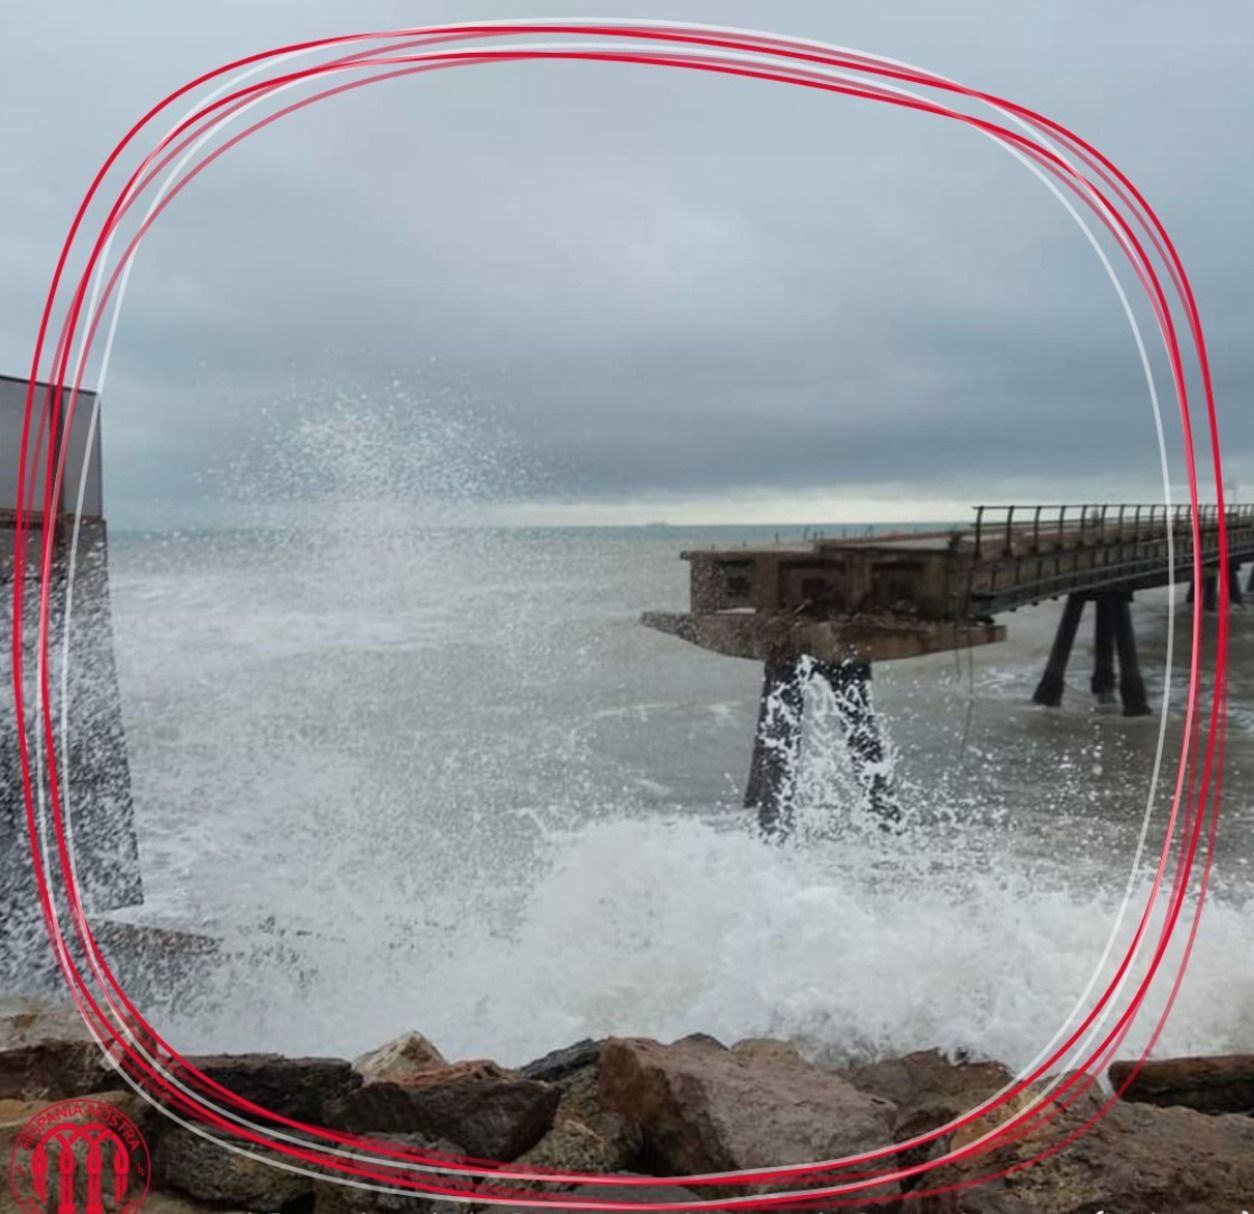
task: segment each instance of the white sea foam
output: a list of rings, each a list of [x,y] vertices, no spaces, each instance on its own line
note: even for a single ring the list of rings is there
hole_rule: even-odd
[[[787,1037],[833,1062],[938,1046],[1023,1064],[1051,1036],[1083,989],[1100,955],[1117,902],[1115,889],[985,866],[894,865],[856,836],[797,849],[764,845],[747,832],[701,821],[618,819],[546,839],[546,860],[533,880],[503,890],[500,872],[484,872],[479,883],[431,890],[427,901],[392,906],[385,886],[372,885],[367,911],[311,936],[241,943],[240,961],[223,972],[230,991],[208,1020],[176,1025],[196,1045],[350,1051],[417,1027],[453,1056],[491,1055],[515,1063],[586,1035],[641,1034],[667,1039],[702,1030],[728,1041],[758,1035]],[[1213,901],[1181,999],[1160,1046],[1162,1052],[1222,1052],[1249,1048],[1254,1022],[1254,945],[1248,932],[1249,900]],[[414,942],[404,943],[397,923],[425,920]]]
[[[439,467],[438,489],[490,484],[496,468],[465,435],[422,424],[432,446],[411,465],[390,447],[391,416],[377,433],[342,411],[303,430],[308,457],[334,482],[333,504],[312,502],[288,533],[122,543],[115,554],[115,613],[148,897],[140,917],[206,930],[225,942],[218,961],[190,968],[186,987],[151,990],[155,1018],[184,1047],[352,1053],[408,1028],[422,1029],[451,1056],[490,1055],[513,1063],[586,1035],[781,1035],[835,1060],[937,1046],[1023,1063],[1051,1036],[1090,978],[1119,904],[1144,802],[1155,726],[1089,710],[1083,642],[1064,710],[1045,714],[1027,703],[1055,618],[1048,606],[1013,616],[1009,643],[962,659],[937,658],[876,668],[875,696],[894,745],[909,829],[903,839],[882,836],[863,812],[835,718],[812,698],[797,845],[762,844],[739,803],[761,679],[760,668],[707,654],[638,627],[637,612],[685,602],[684,535],[447,531],[426,507],[381,512],[362,503],[411,498],[408,471]],[[1208,907],[1194,962],[1160,1049],[1172,1052],[1254,1049],[1254,967],[1248,845],[1239,829],[1221,840],[1221,891]],[[1166,604],[1150,603],[1138,618],[1151,673]],[[1250,801],[1230,783],[1228,821],[1243,823]],[[1229,758],[1249,757],[1250,738],[1234,729]],[[299,443],[282,472],[301,484]]]

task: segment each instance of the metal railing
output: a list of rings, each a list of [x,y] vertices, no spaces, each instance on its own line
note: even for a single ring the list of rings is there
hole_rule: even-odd
[[[1104,539],[1108,528],[1116,530],[1122,538],[1150,538],[1165,531],[1169,523],[1173,530],[1192,530],[1192,512],[1189,504],[1139,503],[1071,504],[1053,505],[979,505],[974,507],[976,518],[971,534],[976,560],[982,557],[988,544],[999,538],[1005,551],[1012,551],[1016,538],[1032,537],[1032,547],[1037,548],[1043,543],[1074,542],[1075,538],[1091,535],[1098,544]],[[1235,525],[1254,525],[1254,504],[1227,505],[1223,513],[1230,529]],[[1204,504],[1199,507],[1199,522],[1202,528],[1217,527],[1219,509],[1216,504]]]
[[[965,577],[967,602],[995,610],[1068,593],[1142,579],[1149,583],[1168,573],[1187,569],[1194,561],[1193,513],[1189,505],[1127,504],[978,506],[974,530],[961,536],[970,558]],[[1224,508],[1230,560],[1254,560],[1254,505],[1241,503]],[[1198,507],[1203,562],[1218,563],[1218,506],[1211,504]]]

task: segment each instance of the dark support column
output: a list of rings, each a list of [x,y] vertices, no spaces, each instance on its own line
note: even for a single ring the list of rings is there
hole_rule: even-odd
[[[1243,603],[1243,597],[1240,583],[1238,562],[1229,561],[1227,565],[1227,574],[1230,603],[1239,605]]]
[[[1245,589],[1247,593],[1254,593],[1254,565],[1251,565],[1249,577]]]
[[[1057,708],[1061,703],[1064,685],[1065,670],[1084,607],[1085,596],[1078,594],[1070,594],[1066,601],[1044,674],[1033,695],[1034,703]]]
[[[802,733],[803,701],[808,665],[796,658],[766,662],[753,756],[745,797],[745,807],[757,809],[760,827],[765,835],[776,837],[786,836],[792,828],[793,807]]]
[[[864,791],[865,803],[885,830],[899,830],[902,816],[886,765],[885,748],[871,701],[871,667],[869,662],[848,661],[840,663],[819,663],[815,671],[826,679],[832,690],[844,729],[854,774]]]
[[[1136,716],[1149,715],[1151,711],[1139,667],[1135,637],[1130,612],[1131,592],[1118,592],[1111,595],[1114,620],[1114,631],[1120,670],[1120,692],[1124,716]]]
[[[1095,598],[1095,639],[1094,670],[1091,682],[1091,690],[1101,704],[1114,703],[1116,686],[1114,660],[1114,607],[1111,593],[1102,593]]]
[[[1217,582],[1218,575],[1216,570],[1210,569],[1203,571],[1203,610],[1210,612],[1216,611],[1218,607]]]

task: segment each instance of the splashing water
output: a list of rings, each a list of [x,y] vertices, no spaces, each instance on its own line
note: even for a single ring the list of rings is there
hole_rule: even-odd
[[[842,714],[820,686],[809,701],[795,844],[772,846],[759,839],[739,801],[757,709],[760,668],[699,651],[636,625],[641,609],[683,609],[687,588],[678,550],[712,538],[679,530],[508,530],[463,526],[432,503],[507,494],[517,469],[470,424],[339,406],[301,421],[273,465],[281,490],[252,500],[269,529],[114,539],[114,615],[149,901],[133,918],[208,933],[221,948],[146,983],[155,1021],[182,1047],[350,1053],[415,1027],[452,1056],[491,1056],[514,1063],[588,1034],[639,1033],[666,1039],[699,1029],[728,1040],[762,1034],[787,1037],[832,1060],[939,1046],[1024,1063],[1053,1032],[1090,979],[1121,899],[1143,807],[1156,726],[1094,711],[1075,687],[1063,712],[1044,715],[1025,704],[1054,620],[1047,608],[1016,615],[1010,643],[979,656],[969,731],[967,686],[945,657],[876,667],[876,705],[890,729],[906,835],[885,837],[861,809],[865,791],[848,762]],[[1246,845],[1238,830],[1221,856],[1220,881],[1163,1052],[1254,1047],[1254,967]],[[1141,608],[1148,650],[1161,643],[1162,605]],[[123,976],[143,986],[147,962],[121,955]],[[1240,759],[1253,743],[1237,724],[1230,749]],[[1229,818],[1237,826],[1249,808],[1237,797]],[[288,503],[283,527],[274,527],[276,498]]]

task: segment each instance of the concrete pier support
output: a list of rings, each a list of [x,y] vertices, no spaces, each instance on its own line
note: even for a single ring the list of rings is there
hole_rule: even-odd
[[[1044,673],[1033,695],[1033,702],[1044,706],[1055,707],[1061,706],[1066,668],[1084,607],[1085,595],[1074,593],[1067,597]]]
[[[1236,605],[1243,605],[1243,597],[1239,574],[1239,564],[1230,560],[1227,565],[1227,575],[1230,603]]]
[[[1094,601],[1095,613],[1094,671],[1091,681],[1091,691],[1101,704],[1114,703],[1116,686],[1114,658],[1114,611],[1110,596],[1102,593]]]
[[[1254,564],[1252,564],[1244,592],[1254,594]]]
[[[1201,574],[1201,611],[1216,611],[1219,607],[1219,574],[1213,569],[1202,569]],[[1189,582],[1189,592],[1183,600],[1187,603],[1194,603],[1198,598],[1198,589],[1195,582]]]
[[[1092,595],[1096,614],[1094,656],[1094,670],[1091,681],[1091,690],[1101,703],[1113,703],[1116,684],[1114,658],[1118,657],[1118,688],[1124,716],[1142,716],[1151,712],[1139,664],[1135,635],[1130,614],[1131,591],[1111,590]],[[1033,696],[1034,703],[1052,707],[1061,705],[1066,666],[1088,596],[1073,593],[1068,598],[1061,617],[1044,674]]]
[[[746,808],[757,809],[761,832],[770,837],[782,838],[791,831],[802,734],[805,684],[808,680],[810,663],[797,659],[785,659],[766,662],[754,747],[744,801]]]
[[[887,767],[887,751],[872,707],[870,691],[871,665],[867,661],[820,662],[804,657],[766,662],[754,748],[744,801],[746,807],[757,810],[760,829],[765,836],[780,839],[790,834],[794,826],[794,809],[800,762],[806,688],[814,677],[824,679],[833,693],[854,776],[864,792],[865,803],[886,831],[898,828],[902,817]]]
[[[871,663],[847,661],[842,663],[819,663],[815,672],[825,679],[833,692],[842,723],[854,773],[864,792],[865,803],[885,830],[898,829],[902,816],[887,765],[887,753],[871,701]]]
[[[1124,716],[1142,716],[1152,714],[1139,666],[1135,635],[1131,618],[1130,607],[1132,592],[1122,592],[1114,592],[1108,596],[1112,601],[1115,641],[1118,653],[1120,672],[1120,695]]]

